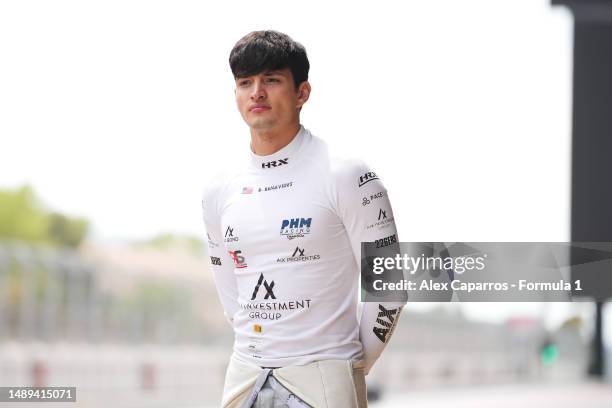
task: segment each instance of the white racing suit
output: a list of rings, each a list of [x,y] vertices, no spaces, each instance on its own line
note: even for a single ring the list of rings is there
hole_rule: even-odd
[[[234,152],[224,171],[212,178],[203,195],[203,216],[207,232],[211,269],[222,306],[235,334],[232,360],[227,375],[223,406],[238,406],[246,396],[264,367],[284,367],[273,371],[273,378],[311,406],[340,408],[365,406],[365,387],[362,380],[387,345],[405,302],[360,302],[361,242],[374,242],[377,248],[389,249],[399,242],[394,216],[387,191],[378,176],[362,160],[332,157],[325,142],[302,127],[290,143],[272,155],[260,156],[250,151],[244,159]],[[351,361],[363,362],[357,367]]]
[[[324,360],[301,366],[290,366],[272,369],[265,369],[243,361],[232,354],[226,375],[222,404],[222,408],[303,408],[307,407],[322,408],[362,408],[367,407],[366,388],[363,363],[359,361],[333,360]]]

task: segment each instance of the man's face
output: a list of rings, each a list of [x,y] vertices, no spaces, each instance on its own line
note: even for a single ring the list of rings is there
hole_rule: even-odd
[[[296,89],[294,85],[292,73],[289,68],[279,70],[269,71],[247,77],[237,78],[235,94],[238,108],[244,120],[251,129],[260,130],[268,130],[281,129],[299,123],[299,116],[298,109],[307,101],[310,88],[308,83],[304,82]]]

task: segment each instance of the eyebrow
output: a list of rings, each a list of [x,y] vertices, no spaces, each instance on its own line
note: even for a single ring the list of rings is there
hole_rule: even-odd
[[[268,71],[264,73],[264,75],[269,76],[276,75],[285,76],[284,72],[283,72],[279,70],[275,70],[271,71]]]
[[[271,76],[276,75],[284,77],[286,77],[286,75],[283,71],[279,70],[273,70],[271,71],[267,71],[262,74],[265,76]],[[251,76],[248,76],[244,77],[237,77],[236,76],[235,81],[245,80],[243,79],[247,79]]]

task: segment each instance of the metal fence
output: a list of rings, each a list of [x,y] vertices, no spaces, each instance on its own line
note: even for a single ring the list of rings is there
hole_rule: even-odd
[[[19,243],[2,243],[0,247],[0,341],[9,339],[46,341],[69,340],[96,343],[107,342],[177,344],[207,344],[230,338],[229,328],[225,327],[213,287],[204,279],[186,279],[181,275],[162,278],[145,270],[135,274],[125,265],[113,265],[85,256],[74,250],[30,246]],[[195,271],[203,276],[208,273],[207,264],[201,260],[201,270]]]

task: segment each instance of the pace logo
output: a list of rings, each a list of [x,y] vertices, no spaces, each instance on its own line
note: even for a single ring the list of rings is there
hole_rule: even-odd
[[[301,248],[297,245],[291,256],[279,258],[277,259],[277,263],[301,262],[307,261],[311,261],[320,259],[320,254],[306,254],[305,248]]]
[[[384,197],[384,191],[382,191],[375,194],[371,194],[369,200],[367,196],[362,198],[362,206],[366,206],[370,204],[373,200]]]
[[[282,236],[286,236],[290,240],[296,238],[304,237],[306,233],[310,235],[311,229],[312,218],[293,218],[291,219],[286,219],[282,220],[280,234]]]
[[[377,317],[376,322],[379,326],[373,326],[373,332],[379,340],[383,343],[387,342],[395,327],[397,320],[399,310],[400,312],[402,307],[393,309],[386,309],[383,305],[379,304],[379,311]]]
[[[222,265],[221,260],[219,257],[210,256],[211,264],[214,265],[220,266]]]
[[[368,172],[358,178],[358,187],[360,187],[373,180],[378,179],[377,173],[373,172]]]
[[[228,251],[228,252],[230,256],[233,260],[236,268],[246,268],[247,266],[246,261],[244,256],[240,255],[241,254],[241,250],[237,250],[235,251]]]
[[[268,285],[268,283],[264,278],[264,276],[262,272],[257,282],[252,295],[251,300],[255,300],[257,296],[259,290],[262,284],[263,284],[264,287],[266,291],[266,293],[263,300],[271,298],[272,299],[276,299],[273,290],[274,285],[274,281],[271,281]]]
[[[234,236],[234,228],[233,228],[230,226],[228,226],[225,232],[224,238],[224,242],[228,243],[231,242],[235,242],[239,241],[239,237],[238,236]]]
[[[266,163],[262,163],[262,169],[270,168],[275,167],[279,167],[283,165],[287,165],[288,163],[289,158],[284,158],[286,159],[282,159],[271,161]]]

